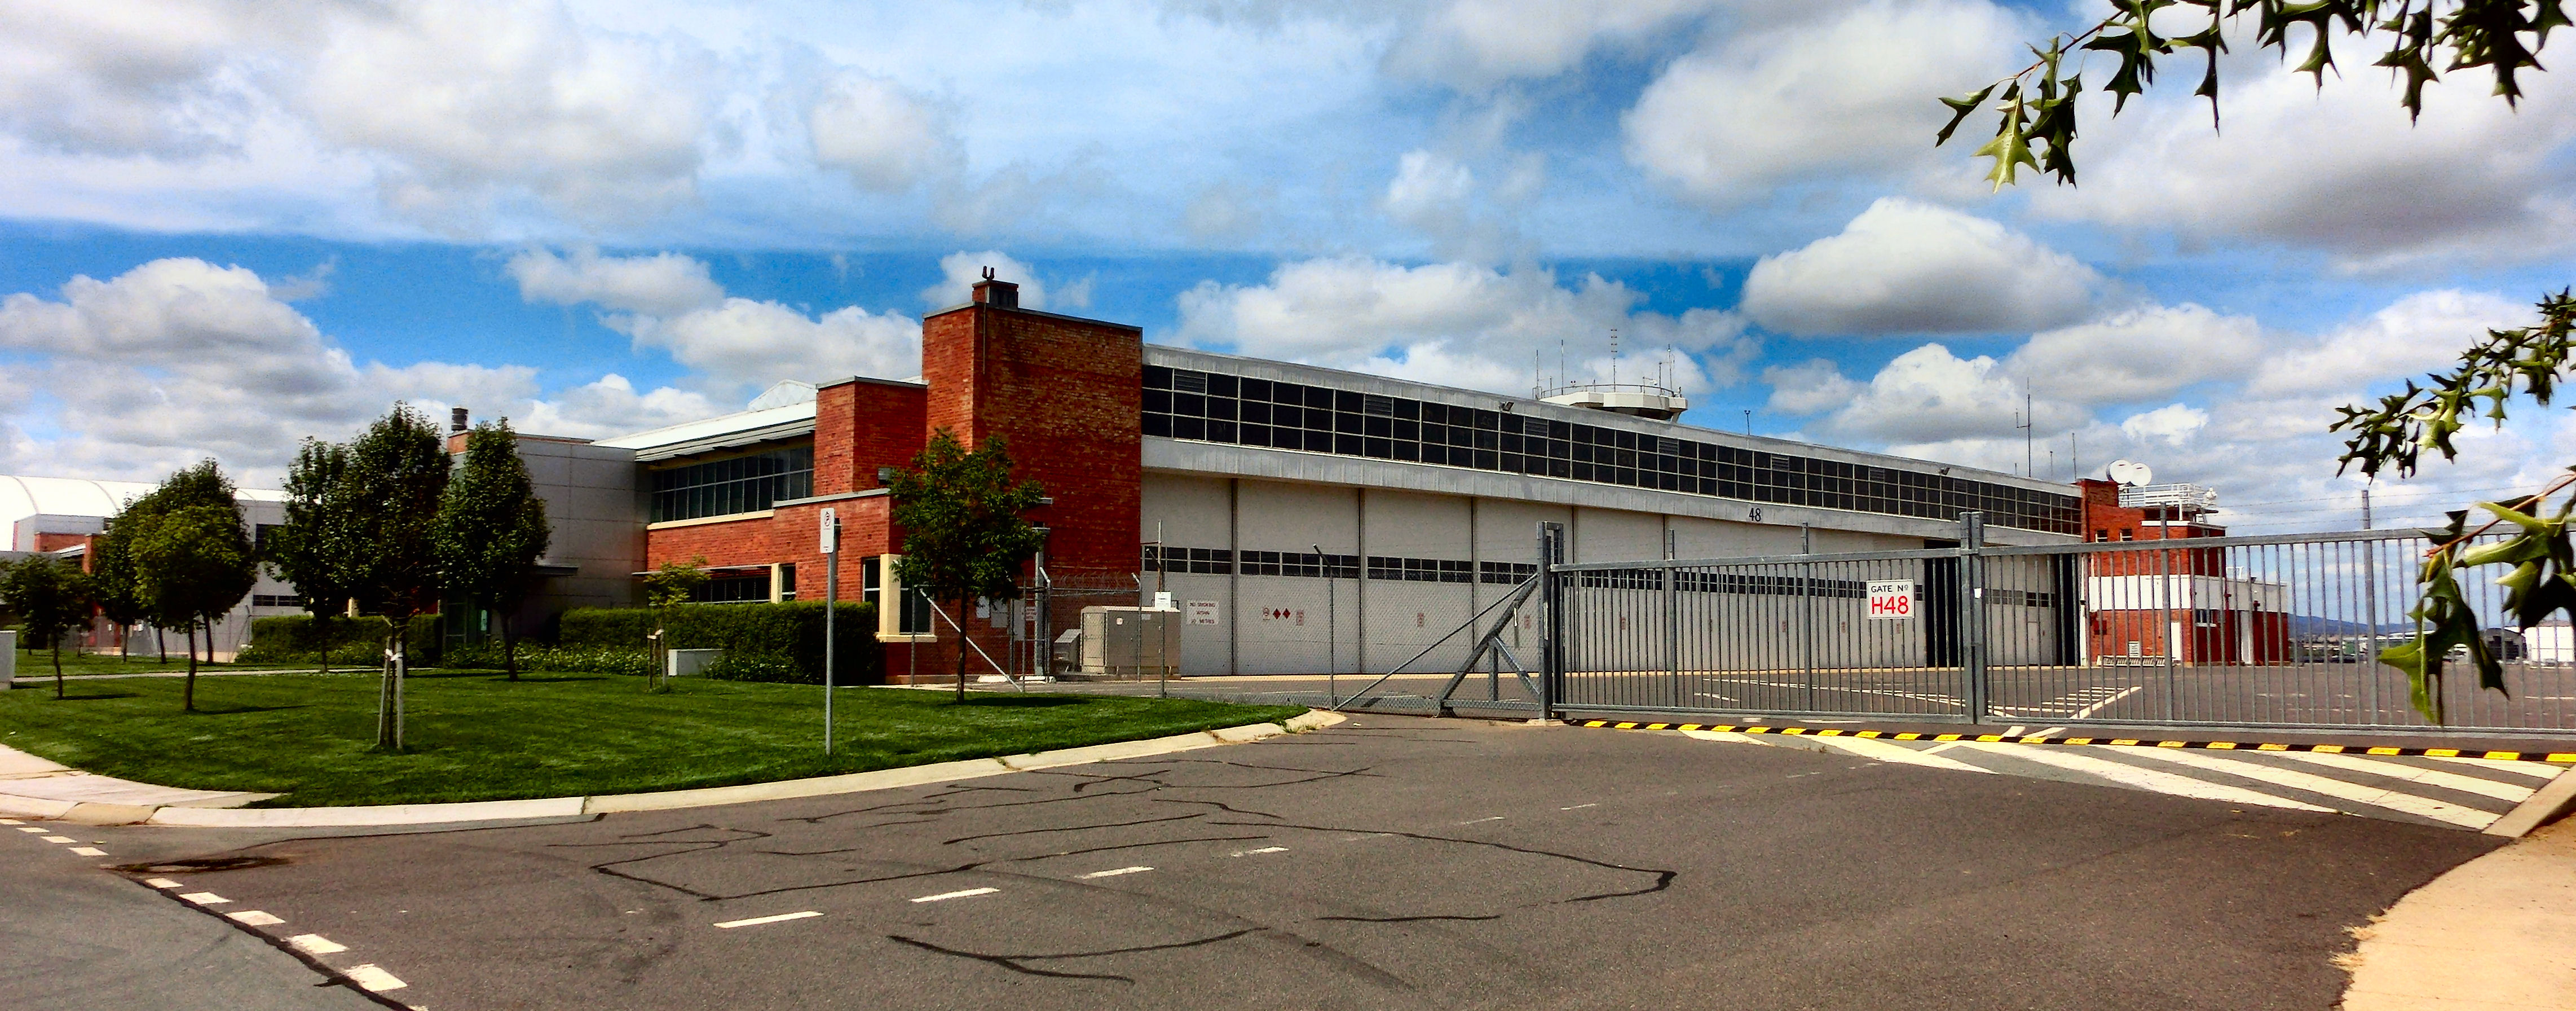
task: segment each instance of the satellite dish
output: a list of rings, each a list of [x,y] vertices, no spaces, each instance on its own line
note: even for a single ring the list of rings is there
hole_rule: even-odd
[[[2141,486],[2152,482],[2152,471],[2148,465],[2123,459],[2111,463],[2108,468],[2108,474],[2111,480],[2123,486]]]

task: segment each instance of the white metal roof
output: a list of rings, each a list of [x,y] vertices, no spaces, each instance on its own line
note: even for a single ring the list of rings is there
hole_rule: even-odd
[[[151,491],[156,485],[138,482],[52,477],[0,475],[0,531],[32,515],[109,517],[121,510],[125,502]],[[238,489],[237,498],[244,501],[283,502],[285,497],[282,491],[261,489]]]
[[[637,450],[641,456],[666,447],[723,441],[726,436],[766,432],[777,429],[789,429],[801,424],[809,429],[816,415],[815,402],[808,401],[758,410],[743,411],[601,440],[594,445]]]

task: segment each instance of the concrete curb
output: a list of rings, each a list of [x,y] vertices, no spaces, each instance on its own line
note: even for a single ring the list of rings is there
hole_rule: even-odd
[[[1319,729],[1343,722],[1341,714],[1311,711],[1281,723],[1259,723],[1152,739],[777,782],[635,794],[434,804],[266,809],[155,807],[56,801],[0,794],[0,813],[101,825],[135,824],[200,828],[301,828],[448,825],[583,817],[602,814],[670,810],[891,789],[1224,746]]]
[[[2571,769],[2552,780],[2511,811],[2484,830],[2486,834],[2515,838],[2520,838],[2576,808],[2576,769]]]

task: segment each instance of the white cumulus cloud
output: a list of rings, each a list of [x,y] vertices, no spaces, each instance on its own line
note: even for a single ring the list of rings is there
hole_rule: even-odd
[[[898,191],[957,170],[962,156],[940,109],[889,80],[856,73],[845,73],[829,84],[807,112],[806,123],[816,164],[845,173],[862,190]]]
[[[1759,261],[1745,281],[1742,310],[1765,328],[1798,335],[2025,331],[2073,323],[2089,314],[2109,283],[2089,266],[1992,221],[1937,206],[1891,197],[1878,200],[1837,234]]]

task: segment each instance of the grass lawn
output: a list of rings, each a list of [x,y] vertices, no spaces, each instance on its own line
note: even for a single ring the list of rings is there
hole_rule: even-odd
[[[147,678],[76,682],[61,702],[50,689],[0,692],[0,743],[91,772],[169,786],[284,794],[261,806],[310,806],[462,801],[624,793],[762,782],[1149,738],[1292,717],[1302,708],[1113,696],[974,693],[961,705],[948,694],[916,690],[844,688],[837,702],[836,755],[820,753],[822,691],[819,687],[681,679],[668,694],[646,694],[636,678],[601,675],[528,675],[515,684],[487,671],[416,674],[407,684],[407,752],[392,755],[373,749],[377,679],[374,674],[243,675],[200,682],[197,714],[180,713],[180,678]]]
[[[115,654],[82,654],[67,650],[62,654],[63,672],[67,677],[104,674],[124,674],[187,670],[185,653],[175,649],[171,657],[165,664],[153,651],[138,651],[131,659],[121,659]],[[45,650],[31,651],[20,650],[16,652],[16,676],[21,687],[34,680],[50,681],[53,677],[52,654]],[[251,670],[312,670],[317,665],[308,663],[270,664],[209,663],[201,659],[198,665],[200,673]]]

